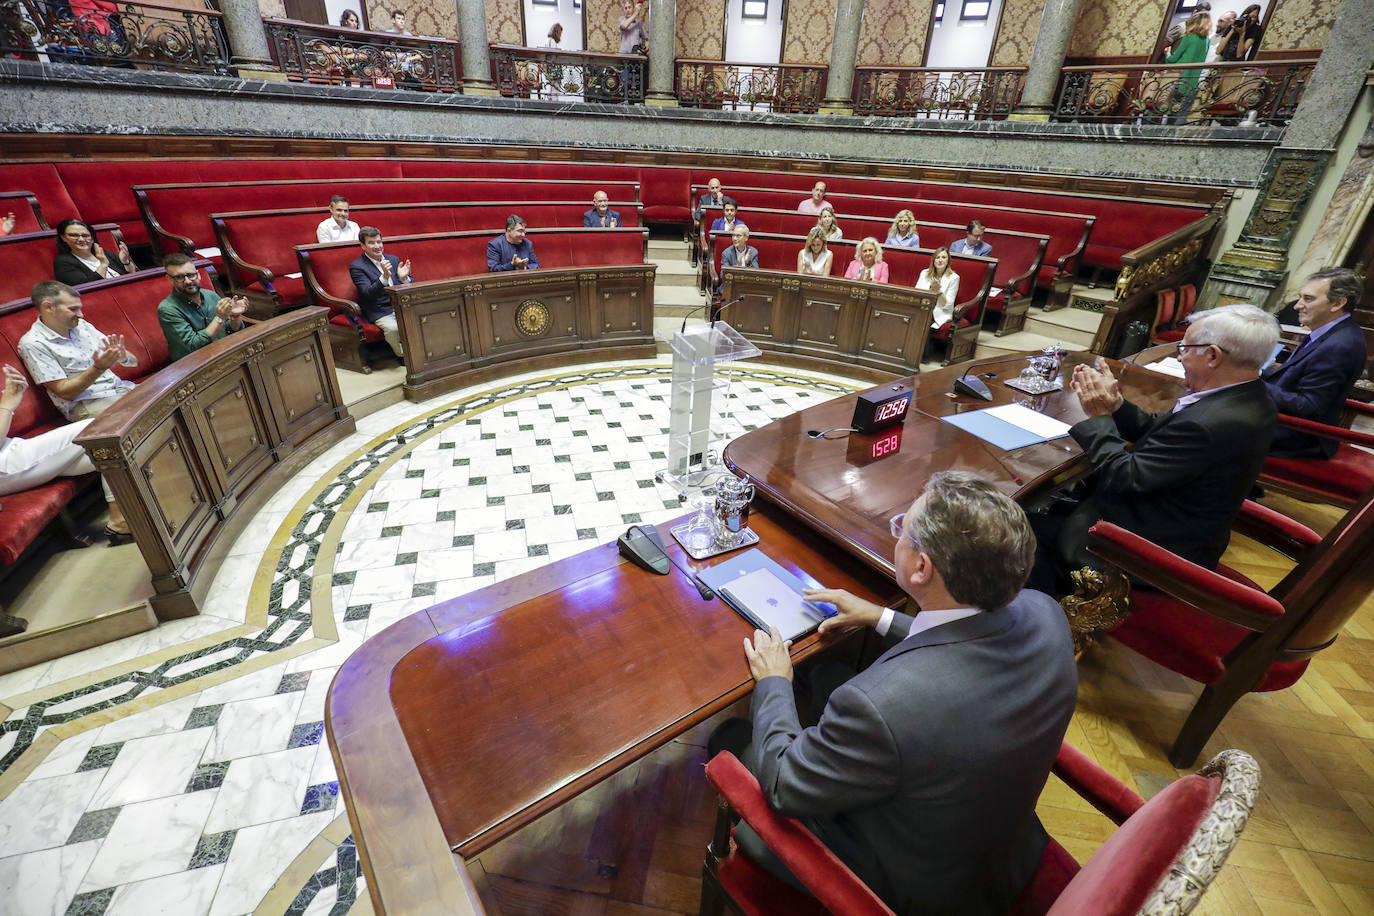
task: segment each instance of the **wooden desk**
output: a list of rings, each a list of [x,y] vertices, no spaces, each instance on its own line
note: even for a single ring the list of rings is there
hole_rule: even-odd
[[[718,600],[704,601],[679,572],[661,578],[627,563],[610,543],[404,619],[364,644],[338,671],[326,705],[326,728],[375,911],[379,913],[478,913],[482,910],[461,863],[747,695],[752,687],[740,645],[751,627]],[[1077,470],[1081,452],[1064,439],[1005,453],[937,419],[947,413],[989,406],[984,402],[945,394],[958,371],[950,369],[917,377],[917,396],[898,454],[874,463],[851,460],[851,448],[866,448],[871,439],[808,440],[804,430],[848,425],[853,395],[794,414],[738,439],[726,450],[727,462],[754,479],[765,496],[750,524],[762,537],[761,548],[785,566],[884,604],[900,594],[891,578],[889,516],[905,509],[931,472],[953,467],[980,471],[1011,493],[1023,494]],[[1130,366],[1122,386],[1136,403],[1155,410],[1173,398],[1171,380]],[[1082,418],[1072,393],[1043,397],[1046,411],[1067,420]],[[801,660],[832,640],[812,636],[793,647],[793,657]],[[1011,401],[1013,390],[989,379],[998,403]],[[995,367],[1005,375],[1019,374],[1024,362]],[[688,566],[692,564],[670,539],[669,551]]]
[[[844,396],[794,414],[735,440],[724,452],[724,462],[736,473],[755,482],[757,492],[870,565],[891,575],[894,545],[888,518],[907,509],[933,471],[953,469],[973,471],[993,481],[1002,491],[1021,499],[1084,472],[1081,448],[1069,437],[1006,452],[939,419],[944,416],[1018,401],[1071,424],[1085,418],[1074,394],[1066,387],[1074,365],[1094,359],[1091,354],[1069,354],[1061,370],[1066,386],[1063,391],[1033,397],[1004,385],[1003,380],[1017,376],[1026,364],[1019,360],[974,370],[992,390],[993,404],[964,395],[951,396],[953,380],[974,362],[902,379],[916,389],[912,405],[902,429],[900,449],[875,459],[870,448],[883,437],[853,434],[847,439],[811,439],[806,431],[848,427],[857,395]],[[1181,383],[1137,366],[1110,361],[1127,399],[1149,411],[1165,410],[1182,392]]]
[[[746,696],[753,689],[741,644],[752,628],[717,598],[706,602],[678,571],[660,577],[623,561],[611,543],[408,617],[365,643],[339,670],[326,701],[327,733],[372,900],[377,913],[476,913],[482,911],[460,863]],[[890,578],[855,561],[771,506],[750,518],[764,551],[784,566],[886,604],[899,595]],[[811,636],[792,647],[799,660],[836,639]],[[693,568],[722,561],[692,562],[660,526],[675,558]]]

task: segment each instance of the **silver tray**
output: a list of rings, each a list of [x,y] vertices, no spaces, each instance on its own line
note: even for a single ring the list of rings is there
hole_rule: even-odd
[[[747,526],[742,532],[741,541],[736,545],[725,547],[714,542],[702,551],[695,551],[686,544],[684,539],[688,524],[684,524],[671,528],[670,532],[690,557],[695,560],[701,560],[737,550],[757,544],[761,538]]]
[[[1034,395],[1046,394],[1055,391],[1063,390],[1063,378],[1057,378],[1041,390],[1034,390],[1022,386],[1018,377],[1005,380],[1006,385],[1015,389]]]

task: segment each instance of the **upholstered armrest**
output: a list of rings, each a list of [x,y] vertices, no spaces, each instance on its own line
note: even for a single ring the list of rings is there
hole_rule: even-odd
[[[1284,607],[1268,594],[1183,559],[1143,538],[1110,523],[1099,521],[1089,531],[1088,551],[1118,567],[1124,572],[1203,612],[1251,630],[1262,631],[1284,614]]]
[[[1301,431],[1312,435],[1336,440],[1369,448],[1374,446],[1374,434],[1366,433],[1335,426],[1331,426],[1310,420],[1279,413],[1278,418],[1279,425]],[[1364,414],[1374,416],[1374,407],[1350,400],[1346,400],[1346,408]]]
[[[1070,744],[1063,742],[1053,767],[1052,772],[1084,799],[1119,826],[1145,804],[1144,800],[1136,793]]]
[[[1306,526],[1274,510],[1247,499],[1243,504],[1233,526],[1234,530],[1261,543],[1290,559],[1297,559],[1310,548],[1321,542],[1321,536]]]
[[[1347,398],[1343,408],[1366,416],[1374,417],[1374,404],[1362,402],[1357,400]]]
[[[706,775],[711,784],[762,840],[828,910],[856,915],[892,916],[892,912],[841,860],[798,820],[780,816],[770,808],[754,775],[730,752],[721,752],[707,764]]]

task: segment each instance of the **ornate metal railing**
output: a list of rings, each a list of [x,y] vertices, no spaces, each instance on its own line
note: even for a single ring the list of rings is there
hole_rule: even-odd
[[[675,92],[679,106],[700,108],[815,113],[825,94],[828,70],[826,66],[809,64],[757,64],[688,59],[678,59],[676,63]]]
[[[971,70],[945,70],[905,67],[857,67],[855,73],[853,100],[856,114],[963,120],[1003,120],[1019,103],[1027,69],[1023,68],[987,68]]]
[[[1225,62],[1200,65],[1134,65],[1103,67],[1064,67],[1057,90],[1053,121],[1137,122],[1144,123],[1252,124],[1285,125],[1298,105],[1316,63],[1314,59],[1255,62]]]
[[[390,33],[355,30],[285,19],[264,18],[263,22],[273,61],[290,80],[333,84],[375,86],[431,91],[454,92],[462,88],[460,49],[458,43],[445,39],[402,36]]]
[[[490,54],[498,92],[503,96],[552,100],[573,100],[608,103],[642,103],[644,99],[647,57],[632,55],[547,50],[502,44],[491,44]]]
[[[220,13],[210,9],[194,10],[144,3],[91,0],[0,0],[0,54],[31,60],[93,65],[230,74],[229,50]]]

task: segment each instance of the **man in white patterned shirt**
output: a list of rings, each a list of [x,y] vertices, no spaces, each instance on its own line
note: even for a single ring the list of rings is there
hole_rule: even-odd
[[[96,417],[134,387],[134,383],[119,378],[110,370],[116,365],[137,365],[136,360],[127,352],[122,335],[105,336],[82,318],[80,295],[71,286],[57,281],[44,281],[35,285],[31,296],[40,316],[19,341],[17,349],[32,378],[46,389],[55,406],[71,421]]]

